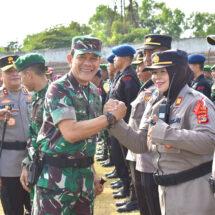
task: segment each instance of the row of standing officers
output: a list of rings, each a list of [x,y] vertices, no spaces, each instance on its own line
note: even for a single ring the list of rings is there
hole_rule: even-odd
[[[1,110],[2,120],[1,124],[2,138],[1,142],[0,173],[2,187],[1,192],[1,198],[5,214],[23,214],[25,204],[26,214],[31,212],[30,199],[24,189],[34,194],[34,200],[32,214],[93,214],[94,195],[101,193],[103,188],[93,167],[93,160],[96,143],[96,133],[107,126],[112,137],[112,149],[121,150],[122,160],[127,156],[128,162],[124,162],[124,169],[120,168],[115,160],[116,169],[124,184],[124,189],[119,195],[123,194],[130,184],[127,166],[129,166],[140,209],[141,214],[213,214],[214,209],[214,199],[209,190],[207,179],[211,172],[211,163],[214,147],[215,129],[212,124],[215,118],[214,106],[208,98],[188,87],[193,80],[193,73],[188,66],[191,62],[184,51],[171,51],[171,37],[164,35],[146,35],[142,50],[144,61],[144,67],[138,72],[148,74],[152,69],[152,81],[149,77],[141,87],[136,73],[131,65],[135,50],[126,44],[113,49],[115,69],[120,72],[114,82],[113,87],[109,95],[110,99],[104,106],[104,115],[102,115],[99,96],[96,87],[90,82],[96,73],[101,61],[101,41],[95,38],[83,37],[73,37],[71,53],[67,57],[71,71],[63,77],[50,85],[45,77],[45,61],[42,55],[30,54],[23,56],[8,56],[0,60],[3,82],[1,90]],[[36,151],[40,151],[43,162],[37,185],[30,187],[28,181],[29,165],[33,162]],[[202,84],[197,86],[201,91],[207,87]],[[36,91],[31,97],[26,88],[30,91]],[[5,106],[10,106],[12,110],[5,110]],[[21,185],[19,181],[22,165]],[[20,76],[25,86],[21,86]],[[29,151],[26,155],[26,144]],[[209,37],[213,42],[215,37]],[[191,196],[184,194],[188,191]],[[177,191],[178,197],[174,200]],[[153,117],[155,113],[159,118]],[[127,152],[127,148],[132,151]]]

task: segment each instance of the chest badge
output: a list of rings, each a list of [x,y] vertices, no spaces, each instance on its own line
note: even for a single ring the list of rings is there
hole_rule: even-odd
[[[13,117],[9,117],[11,118],[7,121],[7,125],[10,127],[15,126],[16,122],[16,119]]]

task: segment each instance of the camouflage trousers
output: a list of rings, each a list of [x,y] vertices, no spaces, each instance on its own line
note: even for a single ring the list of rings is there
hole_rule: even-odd
[[[63,189],[56,191],[41,187],[36,187],[35,192],[32,211],[32,215],[92,215],[93,213],[94,197],[94,192],[88,193],[83,191],[79,194],[75,193],[75,194],[71,192],[62,190]]]

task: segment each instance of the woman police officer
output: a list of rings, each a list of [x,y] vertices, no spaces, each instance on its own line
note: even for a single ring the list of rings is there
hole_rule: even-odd
[[[118,140],[128,148],[136,153],[143,153],[147,151],[151,152],[153,157],[153,163],[157,170],[154,174],[154,179],[159,186],[159,195],[161,210],[163,215],[177,215],[181,214],[198,215],[210,215],[214,213],[215,209],[215,201],[209,189],[208,180],[211,170],[213,152],[215,141],[215,128],[214,124],[215,118],[215,108],[211,101],[202,94],[190,88],[188,85],[193,76],[192,72],[188,66],[187,52],[179,50],[171,50],[167,51],[154,53],[152,56],[153,66],[146,67],[145,70],[152,70],[152,78],[159,93],[153,95],[149,101],[140,123],[139,131],[135,131],[122,120],[116,123],[110,130],[111,135],[115,136]],[[114,114],[116,115],[117,101],[109,101],[105,107],[105,111],[115,110]],[[163,94],[163,98],[159,99],[158,94]],[[121,106],[118,112],[123,111]]]

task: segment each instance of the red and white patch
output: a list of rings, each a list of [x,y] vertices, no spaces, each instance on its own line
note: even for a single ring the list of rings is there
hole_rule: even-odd
[[[196,116],[197,116],[197,120],[199,124],[207,124],[209,122],[208,113],[208,107],[205,106],[205,102],[203,97],[201,100],[197,101],[197,103],[195,109],[193,111]]]

